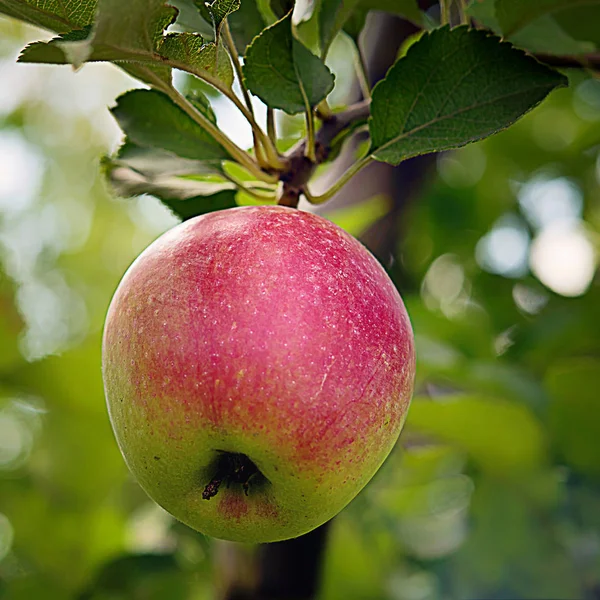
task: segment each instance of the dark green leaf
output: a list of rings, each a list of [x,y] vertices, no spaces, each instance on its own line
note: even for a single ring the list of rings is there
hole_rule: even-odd
[[[353,12],[351,16],[347,20],[344,24],[343,29],[344,32],[353,39],[355,43],[358,43],[358,38],[366,23],[367,11],[358,10]]]
[[[210,162],[216,165],[222,160],[228,158],[228,153],[208,134],[181,109],[177,106],[165,95],[159,92],[150,90],[135,90],[122,95],[117,101],[117,105],[112,111],[120,126],[132,141],[139,146],[166,150],[184,158]]]
[[[97,0],[83,0],[67,2],[60,0],[0,0],[0,13],[58,33],[65,33],[73,29],[82,28],[92,23],[96,10]]]
[[[600,5],[600,1],[595,0],[496,0],[496,14],[501,27],[505,35],[509,35],[522,28],[529,23],[546,14],[565,9],[572,9],[576,7],[585,6]]]
[[[600,363],[591,359],[585,360],[571,360],[550,369],[546,379],[546,384],[552,397],[549,409],[549,421],[553,435],[561,454],[569,464],[586,474],[600,477],[600,403],[598,393],[600,386]]]
[[[576,40],[593,43],[595,46],[600,47],[600,1],[594,5],[576,6],[556,12],[553,16],[556,21],[562,28],[567,33]]]
[[[228,20],[231,32],[233,38],[237,49],[240,54],[244,55],[247,47],[258,34],[265,28],[266,24],[261,13],[258,8],[257,3],[253,0],[242,0],[240,8],[229,16]]]
[[[424,35],[390,70],[385,79],[374,88],[371,110],[370,129],[372,142],[371,154],[378,160],[394,164],[412,156],[463,146],[470,142],[482,139],[509,126],[544,99],[552,89],[567,85],[567,79],[494,36],[464,27],[452,29],[445,27]]]
[[[178,27],[184,31],[192,33],[201,33],[206,39],[213,40],[214,32],[208,12],[202,13],[198,5],[192,0],[169,0],[168,3],[176,7],[179,12],[176,23]]]
[[[326,56],[329,48],[334,38],[349,18],[355,14],[355,10],[360,3],[360,0],[322,0],[318,13],[319,29],[319,34],[321,50],[321,56]]]
[[[173,67],[181,66],[192,72],[201,78],[210,81],[219,81],[229,89],[233,84],[234,77],[232,65],[226,50],[213,42],[205,43],[201,35],[189,33],[173,33],[167,35],[159,48],[159,53],[170,61]]]
[[[533,53],[545,53],[558,55],[563,54],[579,54],[587,52],[593,49],[571,36],[557,23],[552,14],[548,13],[532,21],[514,34],[506,37],[509,41],[518,47],[525,49]],[[468,11],[469,16],[485,27],[498,35],[502,35],[502,30],[497,19],[493,0],[482,0],[470,4]]]
[[[269,0],[270,7],[277,19],[280,19],[289,13],[294,8],[295,0]]]
[[[185,200],[162,198],[161,201],[178,217],[183,221],[207,213],[236,207],[236,191],[227,189],[221,190],[216,189],[213,193],[208,192],[204,195],[191,197]]]
[[[318,13],[321,49],[322,56],[326,55],[331,43],[339,31],[344,29],[355,41],[364,26],[368,12],[372,10],[382,11],[401,16],[418,24],[421,24],[421,14],[416,0],[322,0]]]
[[[334,77],[324,63],[297,40],[292,35],[291,13],[259,35],[248,48],[244,66],[244,73],[246,84],[251,92],[263,100],[269,107],[281,109],[291,114],[302,112],[309,106],[313,107],[326,97],[333,89]]]

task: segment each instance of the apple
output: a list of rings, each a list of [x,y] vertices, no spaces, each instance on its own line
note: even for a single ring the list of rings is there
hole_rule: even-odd
[[[120,283],[108,310],[103,341],[103,375],[110,418],[124,459],[144,490],[171,514],[194,529],[214,537],[245,542],[270,542],[299,536],[323,524],[348,504],[374,475],[395,444],[405,420],[413,388],[415,357],[412,329],[400,295],[380,264],[359,242],[331,222],[313,214],[279,206],[240,207],[211,213],[183,222],[159,238],[136,259]]]

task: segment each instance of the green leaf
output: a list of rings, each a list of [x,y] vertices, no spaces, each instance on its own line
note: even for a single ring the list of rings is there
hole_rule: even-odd
[[[555,88],[567,85],[567,79],[494,36],[464,27],[452,29],[445,27],[424,35],[390,70],[385,79],[374,88],[370,119],[371,155],[378,160],[395,165],[412,156],[459,147],[484,138],[506,128],[538,104]]]
[[[122,3],[118,0],[99,0],[96,20],[88,36],[84,38],[84,33],[90,30],[75,31],[46,43],[38,42],[27,47],[19,58],[19,62],[39,62],[65,64],[71,63],[76,67],[87,61],[111,61],[123,63],[135,63],[139,62],[158,63],[151,66],[140,67],[134,64],[120,64],[122,68],[139,79],[163,89],[170,86],[171,78],[170,68],[161,64],[156,49],[163,37],[163,32],[175,19],[176,11],[173,7],[165,6],[163,0],[135,0],[127,4],[127,10],[122,10]]]
[[[166,35],[159,49],[159,53],[170,61],[172,67],[182,66],[199,77],[208,81],[219,81],[231,90],[233,84],[234,74],[230,59],[225,48],[213,42],[205,43],[202,35],[190,33],[174,33]]]
[[[85,61],[113,61],[135,77],[163,90],[171,86],[171,67],[180,68],[210,82],[219,83],[227,88],[231,88],[234,77],[232,66],[227,51],[211,42],[206,44],[202,36],[190,33],[173,33],[163,37],[163,31],[173,20],[176,14],[172,8],[161,6],[154,0],[154,15],[140,9],[144,3],[136,3],[137,13],[129,13],[129,21],[116,26],[106,14],[113,0],[101,0],[98,20],[90,34],[90,28],[74,31],[48,42],[37,42],[26,47],[19,58],[19,62],[36,62],[60,64],[72,63],[77,65]],[[129,37],[129,30],[137,32],[137,36]],[[165,59],[170,65],[164,65]]]
[[[295,4],[295,0],[269,0],[270,9],[271,9],[277,19],[280,19],[289,13],[293,10]]]
[[[49,42],[33,42],[24,48],[18,58],[18,62],[27,63],[68,64],[70,64],[63,49],[64,43],[84,41],[88,39],[91,29],[91,25],[84,28],[71,31],[60,35]]]
[[[115,166],[124,166],[137,172],[149,179],[154,179],[160,176],[169,176],[217,174],[222,171],[221,164],[209,163],[197,160],[182,158],[170,152],[157,148],[141,147],[127,139],[120,148],[115,158],[107,159],[106,163],[109,169]]]
[[[358,238],[362,235],[372,226],[388,214],[392,209],[393,204],[390,197],[384,194],[380,194],[366,199],[358,203],[333,210],[328,213],[323,215],[353,236]]]
[[[355,40],[364,26],[368,12],[372,10],[376,10],[398,15],[408,19],[417,24],[421,24],[421,14],[416,0],[322,0],[318,9],[319,31],[322,57],[326,55],[331,44],[336,35],[343,29]]]
[[[97,0],[66,1],[62,0],[0,0],[0,13],[58,33],[65,33],[73,29],[82,28],[92,23],[96,10]]]
[[[255,37],[265,28],[266,24],[255,0],[242,0],[240,8],[229,16],[228,20],[231,33],[237,49],[240,54],[245,55],[246,49]]]
[[[495,473],[516,474],[533,469],[541,463],[545,454],[545,440],[542,428],[531,412],[521,404],[478,396],[457,395],[432,400],[425,398],[415,398],[411,405],[407,425],[410,429],[431,435],[438,439],[451,444],[468,452],[473,460],[485,469]]]
[[[536,19],[544,15],[565,9],[571,9],[585,6],[587,7],[600,5],[600,0],[496,0],[496,15],[503,32],[506,35],[510,35]]]
[[[105,165],[110,183],[117,194],[124,197],[149,194],[158,198],[177,216],[183,220],[208,212],[237,206],[235,200],[237,189],[235,185],[219,176],[221,172],[221,165],[182,158],[161,149],[140,147],[128,141],[121,148],[116,158],[106,160]]]
[[[172,6],[166,6],[164,0],[128,0],[125,11],[121,0],[99,0],[97,16],[94,25],[93,34],[89,44],[93,46],[106,46],[112,48],[121,54],[112,60],[146,60],[147,56],[153,54],[162,38],[163,32],[175,19],[178,13]]]
[[[206,3],[206,7],[211,17],[214,26],[215,34],[215,39],[218,40],[221,28],[228,15],[236,11],[240,8],[240,0],[213,0],[212,4]]]
[[[238,206],[236,202],[236,191],[228,189],[218,190],[215,184],[215,191],[183,200],[168,198],[161,198],[162,203],[166,205],[173,213],[183,221],[207,213],[220,210],[224,210]]]
[[[261,33],[248,48],[243,69],[246,84],[251,92],[263,100],[269,107],[281,109],[290,114],[304,112],[309,106],[314,107],[330,93],[334,84],[334,77],[324,63],[292,36],[292,14],[288,15]]]
[[[228,158],[228,153],[208,134],[181,109],[177,106],[165,95],[157,91],[149,90],[133,90],[118,98],[116,107],[112,109],[113,114],[121,127],[131,141],[140,146],[165,150],[185,158],[203,161],[217,165],[222,160]]]
[[[169,4],[175,6],[179,12],[176,23],[178,28],[186,32],[202,34],[205,38],[212,41],[214,32],[208,12],[202,3],[197,4],[192,0],[169,0]],[[202,5],[203,11],[199,10]]]
[[[321,49],[321,56],[326,56],[332,42],[335,37],[360,3],[360,0],[322,0],[318,13],[319,33],[319,38]]]
[[[148,179],[138,172],[123,166],[114,166],[110,172],[110,181],[116,193],[123,197],[145,194],[153,195],[161,200],[175,215],[184,220],[212,211],[235,207],[236,187],[228,182],[207,182],[177,177],[166,177],[162,176],[152,179]]]
[[[598,393],[600,386],[600,363],[592,359],[571,359],[549,369],[546,379],[546,385],[552,398],[549,408],[549,424],[554,439],[561,454],[568,463],[585,474],[598,477],[600,473],[600,401]]]
[[[575,6],[558,12],[554,14],[554,18],[561,28],[574,39],[585,42],[592,42],[596,47],[600,47],[600,1],[594,5],[584,6]]]
[[[159,174],[155,176],[145,175],[134,169],[127,167],[118,160],[111,164],[110,175],[110,181],[117,194],[125,197],[146,194],[154,195],[162,200],[186,200],[198,196],[210,196],[223,191],[231,191],[236,189],[232,183],[225,181],[204,181],[182,177]]]

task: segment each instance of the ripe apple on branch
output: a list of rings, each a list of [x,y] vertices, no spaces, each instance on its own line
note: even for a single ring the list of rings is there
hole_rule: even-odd
[[[416,369],[413,334],[402,300],[385,271],[360,243],[326,219],[296,209],[301,198],[316,206],[337,195],[358,171],[375,160],[395,165],[411,157],[465,146],[508,127],[568,80],[562,75],[473,21],[464,2],[440,2],[439,21],[424,16],[415,0],[396,3],[320,0],[304,15],[291,1],[259,3],[250,0],[178,1],[178,9],[161,0],[87,0],[66,4],[52,0],[0,0],[0,12],[58,33],[54,40],[30,44],[18,60],[79,66],[88,61],[111,61],[147,86],[121,95],[112,111],[127,137],[117,155],[104,161],[108,177],[121,195],[153,194],[185,222],[163,235],[138,257],[118,286],[107,316],[103,349],[103,372],[110,417],[126,462],[146,492],[177,518],[201,532],[225,539],[260,542],[288,539],[310,531],[338,513],[372,477],[395,444],[407,414]],[[346,107],[331,107],[328,101],[336,80],[325,62],[332,41],[342,30],[356,42],[370,9],[395,12],[412,21],[423,33],[392,66],[384,79],[371,90],[358,44],[355,57],[364,100]],[[229,100],[253,128],[253,149],[243,150],[220,130],[208,97],[201,92],[183,93],[172,81],[173,68],[204,81]],[[310,191],[318,166],[335,160],[343,144],[359,130],[370,137],[363,153],[326,192]],[[289,150],[282,150],[274,111],[305,117],[305,137]],[[506,32],[520,28],[531,15],[507,12],[500,21]],[[267,131],[258,125],[251,94],[265,104]],[[303,38],[300,20],[317,30],[316,43]],[[560,66],[573,66],[570,57],[537,57]]]

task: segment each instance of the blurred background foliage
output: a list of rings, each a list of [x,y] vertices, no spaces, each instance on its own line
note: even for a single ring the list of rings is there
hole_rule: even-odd
[[[421,197],[403,214],[402,232],[391,269],[401,288],[414,325],[419,355],[417,392],[401,442],[367,489],[335,520],[326,555],[321,600],[426,600],[474,598],[600,598],[600,281],[597,275],[600,222],[600,81],[582,73],[570,73],[571,87],[561,90],[511,129],[479,144],[439,156]],[[15,64],[18,50],[41,33],[6,19],[0,22],[0,598],[14,600],[209,600],[220,586],[213,559],[220,545],[178,524],[146,497],[129,475],[112,436],[104,404],[100,367],[102,321],[111,296],[126,267],[149,242],[178,221],[153,198],[115,199],[106,188],[99,165],[101,157],[117,147],[121,134],[106,109],[118,94],[136,84],[112,66],[88,65],[78,74],[62,68]],[[356,235],[386,212],[387,199],[379,197],[329,216]],[[348,94],[348,46],[339,38],[329,59],[338,75],[337,102]],[[233,116],[222,111],[215,105],[222,127],[248,146],[249,134]],[[292,138],[300,135],[300,124],[291,119],[280,125]]]

